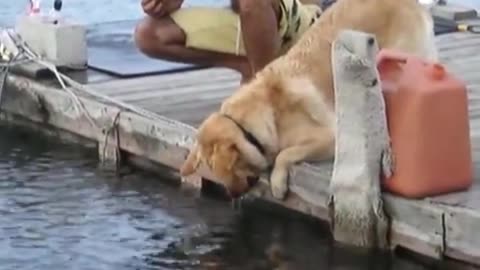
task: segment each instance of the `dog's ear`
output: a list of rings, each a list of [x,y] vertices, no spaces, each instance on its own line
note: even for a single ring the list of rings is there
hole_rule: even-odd
[[[268,168],[268,162],[264,155],[260,153],[258,149],[252,144],[248,141],[247,140],[243,134],[237,134],[234,139],[234,140],[236,147],[240,153],[248,162],[249,163],[254,166],[261,169],[265,169]]]
[[[233,144],[229,146],[231,154],[230,160],[229,161],[227,167],[230,170],[232,170],[237,160],[239,155],[239,151],[237,146],[234,144]]]
[[[185,161],[180,169],[180,172],[181,176],[185,177],[190,175],[194,173],[198,168],[200,164],[201,158],[198,144],[196,142],[195,144],[191,150]]]
[[[213,150],[211,157],[211,161],[210,165],[214,168],[221,164],[220,167],[226,169],[230,171],[232,170],[237,160],[239,155],[239,151],[237,147],[234,142],[227,142],[229,143],[215,144],[213,146]]]

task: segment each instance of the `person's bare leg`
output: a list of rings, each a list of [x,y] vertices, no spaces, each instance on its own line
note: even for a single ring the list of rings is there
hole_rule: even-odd
[[[154,19],[147,16],[142,22],[137,25],[134,36],[137,47],[145,54],[153,58],[175,61],[194,64],[220,67],[224,67],[236,70],[242,74],[242,82],[248,80],[252,74],[246,57],[223,53],[189,48],[185,46],[186,37],[183,31],[169,16],[161,19]]]
[[[241,24],[243,39],[247,56],[250,64],[254,73],[260,70],[277,57],[280,47],[280,39],[278,31],[277,19],[280,7],[279,0],[236,0],[238,3],[238,8]]]

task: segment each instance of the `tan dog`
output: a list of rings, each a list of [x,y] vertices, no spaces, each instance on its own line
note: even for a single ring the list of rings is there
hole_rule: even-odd
[[[244,85],[230,97],[224,101],[219,111],[209,116],[199,127],[196,143],[180,171],[183,176],[193,174],[202,161],[220,179],[233,198],[242,195],[256,182],[259,174],[273,164],[270,180],[273,196],[283,200],[288,189],[288,170],[291,165],[303,161],[318,161],[333,157],[335,141],[334,136],[335,123],[334,104],[334,93],[331,60],[331,45],[340,29],[349,29],[375,34],[380,47],[397,49],[432,60],[437,60],[433,29],[433,22],[428,11],[415,0],[337,0],[285,55],[278,58],[257,74],[252,81]]]

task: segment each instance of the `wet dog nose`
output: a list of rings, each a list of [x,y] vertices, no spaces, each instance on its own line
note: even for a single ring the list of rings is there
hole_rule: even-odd
[[[249,188],[252,188],[254,185],[258,183],[259,179],[259,177],[257,176],[248,176],[247,179],[247,181]]]

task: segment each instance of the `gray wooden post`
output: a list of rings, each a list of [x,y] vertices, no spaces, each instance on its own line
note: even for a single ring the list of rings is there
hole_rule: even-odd
[[[382,169],[388,176],[391,171],[391,151],[386,119],[384,101],[381,90],[375,62],[375,56],[378,51],[378,45],[373,35],[357,31],[345,30],[340,33],[332,46],[332,65],[334,77],[336,116],[336,143],[334,167],[330,184],[330,197],[329,202],[330,220],[335,240],[348,244],[365,247],[387,247],[388,219],[384,212],[380,186],[380,173]]]

